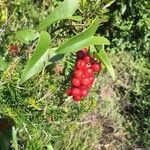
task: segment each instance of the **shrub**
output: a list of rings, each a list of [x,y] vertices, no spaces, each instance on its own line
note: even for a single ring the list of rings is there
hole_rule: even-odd
[[[143,0],[139,1],[135,1],[129,0],[130,1],[122,0],[121,0],[114,2],[110,9],[109,17],[110,17],[109,21],[100,29],[100,32],[107,35],[112,42],[110,48],[111,51],[118,51],[122,50],[124,51],[128,51],[133,54],[135,58],[139,58],[140,56],[144,56],[145,58],[149,58],[150,56],[149,50],[150,44],[149,46],[150,40],[149,32],[150,28],[149,9],[150,5],[149,1]]]

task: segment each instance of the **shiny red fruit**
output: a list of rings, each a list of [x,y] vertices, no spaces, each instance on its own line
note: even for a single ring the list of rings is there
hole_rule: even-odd
[[[79,51],[78,51],[76,55],[77,57],[77,59],[83,59],[84,57],[85,55],[86,57],[86,52],[81,50]]]
[[[80,80],[76,78],[73,78],[72,81],[72,85],[76,87],[79,87],[80,85]]]
[[[90,84],[86,86],[88,90],[89,89],[92,87],[92,84]]]
[[[81,86],[79,87],[82,91],[83,90],[87,89],[87,86]]]
[[[86,97],[88,95],[88,91],[85,89],[83,90],[81,90],[81,95],[82,97]]]
[[[77,96],[81,96],[81,90],[78,88],[72,88],[72,95],[76,97]]]
[[[92,85],[93,83],[95,78],[94,75],[90,77],[89,78],[90,81]]]
[[[81,70],[85,70],[86,68],[86,62],[82,60],[78,60],[76,64],[76,67]]]
[[[86,86],[90,84],[91,83],[89,79],[89,78],[86,77],[81,80],[81,84],[82,86]]]
[[[93,71],[95,72],[99,72],[101,69],[101,65],[98,63],[93,63],[92,66]]]
[[[82,51],[87,52],[88,52],[88,48],[83,48]]]
[[[86,57],[85,55],[83,59],[86,63],[90,63],[91,59],[92,58],[88,55]]]
[[[72,90],[70,89],[69,88],[66,92],[67,95],[70,96],[72,95]]]
[[[83,70],[76,70],[74,73],[74,77],[78,79],[81,79],[82,78],[84,73]]]
[[[73,96],[73,100],[76,101],[80,101],[81,99],[81,97],[79,96]]]
[[[94,74],[93,73],[93,69],[92,68],[88,68],[84,71],[84,75],[87,77],[93,76]]]

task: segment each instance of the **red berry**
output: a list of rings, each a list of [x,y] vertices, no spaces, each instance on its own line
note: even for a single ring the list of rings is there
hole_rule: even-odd
[[[92,87],[92,84],[90,84],[86,86],[88,90],[89,89]]]
[[[70,89],[69,88],[66,92],[67,95],[70,96],[72,95],[72,90]]]
[[[93,58],[91,58],[91,64],[97,63],[95,62],[97,61]]]
[[[86,68],[86,62],[82,60],[79,60],[78,62],[77,60],[76,67],[81,70],[85,70]]]
[[[80,80],[76,78],[73,78],[72,81],[72,85],[76,87],[79,87],[80,85]]]
[[[94,63],[92,66],[92,68],[95,72],[99,72],[101,69],[101,65],[98,63]]]
[[[90,84],[90,82],[89,78],[86,77],[81,80],[81,84],[84,86],[86,86]]]
[[[88,48],[83,48],[82,51],[87,52],[88,52]]]
[[[76,101],[80,101],[81,99],[81,97],[79,96],[73,96],[73,100]]]
[[[84,71],[84,75],[87,77],[93,76],[93,69],[91,68],[89,68]]]
[[[94,74],[93,76],[89,77],[89,79],[91,83],[92,84],[93,84],[95,77],[94,79]]]
[[[82,91],[83,90],[87,89],[87,86],[81,86],[79,87]]]
[[[72,88],[72,95],[75,96],[81,96],[81,90],[78,88]]]
[[[86,97],[88,95],[88,91],[85,89],[83,90],[81,90],[81,95],[82,97]]]
[[[77,57],[77,59],[83,59],[83,58],[86,54],[87,53],[81,50],[79,51],[78,51],[76,55]]]
[[[83,59],[86,63],[90,63],[91,59],[92,58],[88,55],[86,57],[85,55]]]
[[[81,70],[76,70],[74,74],[74,77],[78,79],[81,79],[83,76],[83,71]]]

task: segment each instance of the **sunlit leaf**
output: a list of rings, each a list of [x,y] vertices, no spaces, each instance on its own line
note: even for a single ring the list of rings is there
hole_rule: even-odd
[[[83,48],[87,47],[91,45],[108,45],[110,44],[109,40],[104,37],[92,36],[86,39],[82,40],[81,40],[75,43],[71,42],[70,41],[70,45],[67,45],[69,46],[63,48],[59,48],[56,52],[59,54],[63,54],[71,52],[75,52]]]
[[[95,47],[98,52],[99,53],[95,53],[95,54],[97,58],[98,59],[103,62],[106,67],[108,70],[108,71],[112,77],[114,81],[115,79],[115,72],[109,58],[107,54],[104,49],[100,48],[99,46],[95,46]]]
[[[82,21],[83,18],[80,16],[72,16],[67,19],[70,19],[76,21]]]
[[[17,140],[17,131],[19,130],[15,129],[15,127],[12,127],[12,138],[13,136],[12,141],[14,149],[15,150],[19,150],[19,148]]]
[[[47,144],[47,150],[54,150],[54,149],[50,143],[48,146]]]
[[[71,52],[74,52],[80,49],[81,48],[91,45],[91,43],[95,44],[99,41],[100,42],[104,41],[105,42],[104,46],[105,44],[108,45],[109,43],[109,41],[105,38],[101,38],[101,39],[97,37],[93,36],[93,35],[96,31],[99,25],[99,19],[100,18],[96,17],[92,24],[91,24],[89,28],[86,29],[86,30],[70,39],[59,47],[59,48],[55,51],[59,54]],[[97,41],[94,41],[95,40]]]
[[[48,55],[49,51],[48,49],[51,42],[51,41],[50,37],[48,33],[43,31],[44,32],[41,32],[38,44],[36,48],[34,53],[27,63],[27,65],[26,65],[21,78],[20,83],[21,84],[33,76],[37,73],[40,72],[43,67],[45,63],[48,59]]]
[[[37,28],[38,31],[44,30],[53,23],[59,20],[66,19],[71,19],[71,16],[74,14],[77,9],[79,5],[79,1],[81,0],[64,0],[64,2],[62,2],[49,16],[48,15],[46,19],[41,22]]]
[[[16,37],[22,42],[26,44],[30,43],[29,42],[34,40],[39,37],[39,33],[32,29],[25,29],[15,32]]]
[[[1,55],[0,58],[0,70],[3,71],[7,68],[7,64],[3,59]]]

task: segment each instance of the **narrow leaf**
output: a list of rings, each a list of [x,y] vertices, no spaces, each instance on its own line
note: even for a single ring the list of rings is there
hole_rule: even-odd
[[[50,144],[48,145],[47,146],[47,150],[54,150],[51,144]]]
[[[18,146],[17,137],[17,128],[16,130],[14,126],[12,129],[12,138],[13,136],[12,141],[14,150],[19,150]]]
[[[41,32],[38,45],[37,46],[34,53],[29,61],[28,61],[26,66],[24,70],[21,78],[20,83],[21,84],[33,76],[37,73],[40,72],[45,63],[48,59],[48,49],[51,41],[50,37],[48,33],[43,31],[44,32]]]
[[[53,23],[59,20],[66,19],[70,18],[75,12],[77,9],[79,5],[79,1],[81,0],[63,0],[65,1],[61,3],[47,18],[41,22],[37,28],[38,31],[44,30]]]
[[[32,29],[22,29],[24,30],[17,31],[15,34],[18,39],[22,42],[26,44],[30,43],[29,42],[34,40],[39,37],[39,33]]]
[[[59,48],[56,52],[59,54],[63,54],[71,52],[75,52],[83,48],[87,47],[91,45],[108,45],[110,44],[109,40],[104,37],[92,36],[85,39],[81,40],[80,41],[75,43],[71,42],[70,41],[70,45],[67,46],[69,47]]]
[[[3,71],[7,68],[7,64],[3,59],[1,55],[0,58],[0,70]]]
[[[95,54],[97,58],[98,59],[103,62],[106,67],[108,70],[108,71],[112,77],[114,81],[115,79],[115,72],[111,63],[107,54],[104,49],[100,49],[99,46],[95,46],[97,50],[98,51],[100,52],[96,53]]]
[[[69,52],[73,52],[75,50],[69,49],[68,50],[67,48],[75,44],[79,43],[84,40],[85,40],[90,37],[93,36],[93,35],[96,31],[99,25],[99,19],[100,18],[96,17],[92,24],[91,24],[89,28],[86,29],[86,30],[79,34],[75,36],[60,46],[57,51],[59,53],[64,53],[64,47],[65,49],[66,47],[68,53],[69,50]]]

